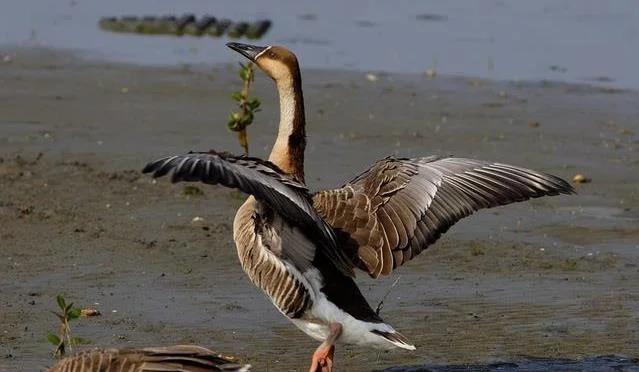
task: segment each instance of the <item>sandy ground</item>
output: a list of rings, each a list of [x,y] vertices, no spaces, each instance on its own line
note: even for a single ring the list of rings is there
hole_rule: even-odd
[[[304,371],[316,343],[291,325],[245,277],[238,264],[231,236],[232,218],[242,196],[219,187],[201,186],[202,195],[186,195],[184,185],[171,185],[165,180],[155,182],[138,172],[148,160],[174,153],[212,148],[239,152],[237,142],[224,126],[232,105],[228,93],[239,86],[234,66],[155,68],[81,61],[66,53],[43,50],[17,50],[11,62],[0,65],[0,371],[35,371],[53,363],[45,335],[56,328],[54,295],[62,293],[75,304],[99,308],[103,316],[76,321],[72,332],[100,346],[130,346],[196,343],[239,356],[260,371]],[[427,363],[478,363],[532,356],[576,358],[608,354],[638,357],[639,335],[639,93],[554,83],[509,83],[417,75],[379,75],[377,81],[368,81],[363,73],[334,71],[303,71],[308,122],[307,176],[311,189],[337,186],[386,154],[415,155],[447,154],[508,162],[568,177],[581,172],[594,181],[577,187],[579,194],[545,199],[484,211],[459,223],[443,239],[392,277],[379,281],[358,277],[366,296],[376,304],[398,275],[402,277],[385,302],[382,315],[418,346],[416,352],[379,352],[353,347],[338,347],[337,362],[341,370],[357,371]],[[271,81],[259,73],[255,93],[263,98],[264,108],[250,132],[253,155],[264,156],[272,142],[277,121],[277,101]]]

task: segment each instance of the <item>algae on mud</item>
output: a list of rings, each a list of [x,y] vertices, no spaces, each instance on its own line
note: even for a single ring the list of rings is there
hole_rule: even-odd
[[[202,195],[185,194],[183,186],[151,182],[138,172],[145,163],[159,154],[210,149],[241,151],[225,127],[229,87],[238,85],[233,66],[200,66],[157,68],[82,61],[64,53],[48,50],[14,50],[12,63],[2,65],[0,126],[0,369],[31,371],[52,363],[43,335],[52,326],[49,299],[57,293],[56,282],[67,282],[66,295],[100,310],[103,316],[79,320],[75,330],[99,346],[133,346],[194,343],[232,352],[259,370],[297,370],[307,365],[307,354],[317,345],[290,325],[245,278],[237,261],[231,235],[232,216],[241,202],[235,192],[201,185]],[[348,371],[380,369],[401,365],[472,363],[514,359],[519,355],[575,359],[595,355],[617,354],[635,356],[639,346],[639,248],[634,238],[639,212],[639,93],[631,91],[609,92],[601,88],[553,83],[514,83],[486,81],[475,87],[466,78],[428,77],[421,75],[380,74],[375,82],[367,81],[363,72],[305,71],[304,85],[308,116],[308,179],[311,189],[335,186],[389,152],[404,156],[443,154],[504,161],[568,177],[580,171],[592,178],[592,183],[578,185],[578,196],[552,198],[485,211],[458,223],[443,239],[397,273],[403,277],[385,301],[383,315],[418,346],[417,351],[381,353],[372,359],[370,351],[352,347],[338,349],[337,367]],[[278,111],[277,98],[269,80],[259,75],[255,82],[256,94],[263,99],[262,112],[252,134],[252,151],[258,156],[268,151],[275,135]],[[376,283],[360,275],[358,280],[366,297],[376,304],[396,278]],[[483,104],[499,100],[500,106]]]

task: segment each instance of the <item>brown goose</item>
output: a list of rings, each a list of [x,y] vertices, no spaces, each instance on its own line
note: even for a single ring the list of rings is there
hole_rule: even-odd
[[[204,372],[209,371],[242,372],[249,371],[250,365],[240,364],[232,358],[220,355],[208,349],[193,345],[175,345],[177,346],[136,349],[96,349],[84,351],[62,360],[49,370],[49,372],[148,372],[155,371],[178,372]]]
[[[397,347],[413,351],[414,346],[373,311],[354,282],[354,268],[359,268],[373,277],[388,274],[424,250],[457,221],[478,210],[548,195],[569,194],[575,192],[569,184],[555,176],[505,164],[458,158],[425,157],[412,159],[388,157],[376,163],[369,169],[338,189],[309,193],[304,183],[305,121],[300,71],[296,56],[285,48],[276,46],[260,47],[230,42],[229,47],[251,60],[275,81],[280,97],[280,121],[278,135],[268,161],[249,157],[240,157],[212,151],[172,156],[149,163],[144,170],[160,177],[173,170],[172,181],[197,181],[237,188],[251,195],[237,212],[234,223],[234,236],[241,265],[251,280],[267,294],[277,308],[305,333],[322,342],[313,356],[311,370],[331,370],[334,345],[337,341],[385,349]]]

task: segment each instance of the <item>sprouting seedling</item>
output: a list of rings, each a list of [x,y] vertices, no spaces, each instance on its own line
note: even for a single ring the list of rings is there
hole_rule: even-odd
[[[72,346],[89,342],[87,340],[77,337],[72,337],[69,323],[74,320],[80,317],[81,313],[81,308],[73,307],[73,303],[66,304],[66,301],[62,295],[57,295],[56,299],[60,312],[51,311],[53,314],[57,316],[60,322],[58,333],[57,335],[51,332],[47,333],[47,340],[56,347],[53,353],[56,357],[64,356],[66,351],[72,351]]]
[[[259,111],[260,103],[259,99],[249,97],[250,88],[254,78],[254,66],[251,62],[246,65],[240,63],[239,75],[243,82],[243,87],[241,91],[233,92],[231,96],[238,104],[240,112],[231,112],[227,126],[231,130],[238,133],[238,139],[244,150],[246,156],[249,152],[249,145],[246,127],[252,123],[254,119],[255,113]]]

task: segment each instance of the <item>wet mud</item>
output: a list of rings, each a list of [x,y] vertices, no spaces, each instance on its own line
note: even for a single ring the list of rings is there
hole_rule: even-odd
[[[239,357],[259,371],[305,371],[316,343],[291,325],[245,277],[237,261],[231,234],[233,214],[243,199],[238,193],[217,187],[156,182],[138,172],[148,160],[175,153],[211,149],[241,152],[235,137],[226,130],[226,117],[234,105],[228,95],[240,86],[233,66],[189,66],[162,68],[83,61],[64,53],[48,50],[14,50],[11,61],[0,66],[0,371],[35,371],[54,363],[44,335],[56,327],[54,295],[61,293],[78,305],[96,307],[103,315],[72,323],[73,334],[91,340],[93,346],[117,347],[195,343]],[[418,346],[416,352],[382,352],[344,345],[337,348],[337,368],[344,371],[382,370],[399,366],[442,366],[522,361],[522,357],[576,360],[603,355],[634,358],[639,348],[639,105],[638,92],[548,82],[514,83],[420,75],[380,74],[373,80],[358,72],[303,70],[308,126],[307,176],[311,190],[337,186],[387,154],[411,156],[442,154],[502,161],[556,174],[570,180],[578,172],[592,179],[590,183],[577,185],[578,195],[547,198],[480,212],[458,224],[440,241],[389,278],[374,281],[359,274],[358,281],[370,302],[376,305],[399,275],[400,281],[385,301],[382,316]],[[249,132],[252,155],[265,156],[273,140],[277,121],[277,100],[271,80],[258,73],[255,91],[264,104]]]
[[[407,367],[395,367],[384,370],[384,372],[462,372],[473,371],[490,372],[494,371],[507,372],[523,371],[528,372],[565,371],[593,372],[610,371],[630,372],[639,370],[639,360],[613,356],[602,356],[600,357],[591,357],[578,360],[541,358],[530,358],[525,360],[514,362],[498,362],[486,364],[435,365],[430,365]]]

